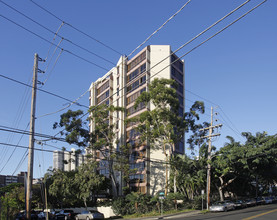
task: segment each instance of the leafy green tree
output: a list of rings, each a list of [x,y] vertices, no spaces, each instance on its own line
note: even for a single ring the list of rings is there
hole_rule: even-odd
[[[91,197],[95,197],[95,194],[97,194],[105,183],[106,180],[104,175],[100,175],[95,172],[97,167],[97,163],[93,161],[89,161],[89,162],[83,164],[82,166],[78,167],[78,171],[75,175],[75,185],[77,188],[77,196],[78,198],[83,200],[85,206],[87,209],[87,202]]]
[[[184,115],[179,113],[180,107],[178,96],[176,91],[177,83],[171,79],[161,79],[155,78],[149,85],[149,90],[142,93],[137,99],[135,103],[135,109],[139,105],[143,104],[146,105],[150,104],[154,106],[153,110],[142,112],[139,116],[131,118],[130,121],[134,121],[138,123],[135,129],[139,132],[141,141],[143,142],[147,141],[151,148],[156,149],[161,149],[165,155],[165,160],[168,161],[168,157],[171,157],[179,141],[181,141],[185,132],[197,129],[196,122],[199,118],[199,113],[204,113],[204,103],[198,101],[193,104],[189,112],[185,113]],[[173,176],[175,179],[175,171],[174,170]],[[176,187],[174,187],[174,192],[176,192]],[[175,185],[176,181],[174,181]],[[167,193],[167,186],[166,191]]]
[[[116,166],[115,160],[116,162],[122,158],[120,154],[121,152],[117,151],[114,146],[117,143],[116,138],[115,130],[115,126],[112,122],[112,116],[114,113],[124,111],[124,108],[119,107],[115,107],[112,105],[108,106],[103,104],[98,106],[92,106],[89,110],[90,115],[86,120],[82,120],[81,116],[84,113],[80,110],[76,111],[69,111],[61,115],[60,122],[54,124],[54,129],[59,127],[64,129],[61,133],[65,135],[66,139],[69,144],[75,144],[81,147],[85,147],[91,150],[91,156],[96,159],[97,152],[101,152],[100,156],[102,160],[107,162],[107,167],[112,184],[112,192],[113,196],[118,197],[118,184],[116,181],[115,173],[116,169],[122,166]],[[90,122],[93,128],[91,133],[86,125]]]
[[[171,152],[172,152],[174,148],[174,144],[178,142],[183,136],[185,128],[183,117],[179,115],[179,102],[178,97],[176,91],[176,82],[171,79],[159,79],[155,78],[149,85],[149,90],[142,93],[137,99],[135,103],[135,109],[142,103],[146,105],[150,103],[154,105],[154,109],[150,111],[146,111],[142,113],[137,117],[130,119],[138,122],[137,128],[135,129],[139,131],[142,142],[147,141],[152,148],[163,146],[164,155],[166,152],[166,145],[168,145]]]
[[[205,167],[206,163],[204,159],[198,159],[200,160],[192,159],[190,158],[185,155],[177,155],[171,158],[171,168],[175,171],[176,179],[176,183],[177,191],[182,194],[183,196],[189,200],[193,200],[195,195],[201,195],[201,190],[205,187],[206,171]],[[173,185],[173,178],[171,175],[171,188]]]
[[[1,211],[1,219],[13,219],[15,214],[24,209],[25,205],[24,188],[23,184],[19,183],[13,183],[9,185],[4,187],[0,187],[0,191]]]
[[[265,133],[258,133],[254,136],[248,132],[241,133],[246,139],[245,145],[235,141],[234,138],[228,136],[229,142],[217,152],[217,156],[214,157],[212,165],[214,177],[214,182],[219,193],[221,201],[224,199],[224,193],[229,191],[236,194],[241,194],[240,190],[244,187],[245,193],[250,191],[253,186],[252,182],[256,182],[256,197],[258,194],[258,185],[265,184],[263,185],[268,187],[271,183],[272,184],[277,180],[275,168],[277,164],[277,139],[276,135],[270,136]],[[240,188],[234,187],[240,183]]]
[[[54,170],[52,175],[50,178],[52,179],[52,183],[49,187],[49,194],[56,197],[62,209],[64,205],[70,205],[74,204],[74,200],[76,196],[76,187],[74,187],[74,178],[76,171],[68,171]]]

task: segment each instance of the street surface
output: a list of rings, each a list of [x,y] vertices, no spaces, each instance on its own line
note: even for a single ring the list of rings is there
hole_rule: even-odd
[[[246,208],[244,209],[225,212],[210,213],[187,217],[180,217],[172,216],[167,218],[167,219],[182,220],[180,219],[199,220],[206,220],[204,219],[211,220],[215,219],[230,220],[249,220],[253,219],[258,220],[277,220],[277,204],[272,204],[268,205],[264,205]]]

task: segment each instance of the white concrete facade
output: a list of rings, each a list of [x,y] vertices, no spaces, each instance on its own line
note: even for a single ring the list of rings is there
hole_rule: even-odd
[[[74,147],[73,149],[72,147],[71,152],[63,151],[54,151],[53,154],[53,169],[58,170],[58,169],[64,171],[70,171],[75,170],[81,165],[85,162],[85,158],[86,156],[82,154],[76,154]]]
[[[155,78],[175,79],[180,84],[179,94],[181,106],[180,113],[182,114],[184,110],[184,62],[179,60],[176,55],[172,54],[170,45],[151,45],[146,47],[136,54],[132,59],[124,61],[126,57],[121,57],[118,62],[116,67],[112,68],[108,73],[91,84],[90,91],[90,105],[92,106],[104,103],[112,104],[115,106],[120,106],[126,108],[126,113],[114,114],[113,119],[114,124],[118,123],[115,132],[121,144],[131,143],[131,154],[130,165],[132,167],[138,168],[138,172],[134,175],[130,175],[131,182],[129,185],[132,190],[153,195],[159,191],[165,189],[165,164],[160,162],[165,160],[165,155],[162,148],[155,149],[151,149],[147,146],[137,146],[136,141],[139,137],[134,130],[135,124],[124,124],[125,119],[134,117],[145,111],[154,109],[154,105],[142,106],[134,110],[134,102],[141,92],[148,90],[148,84]],[[178,153],[184,153],[184,148],[183,143],[180,143],[178,149],[174,149]],[[102,100],[101,96],[109,90],[109,96]],[[144,155],[148,160],[136,158],[139,155]],[[103,85],[109,81],[109,85],[107,88]],[[122,184],[120,175],[118,179],[120,185]],[[93,129],[93,122],[90,125],[91,132]],[[176,64],[171,64],[172,60],[176,60]],[[115,150],[118,146],[115,141],[114,143]]]

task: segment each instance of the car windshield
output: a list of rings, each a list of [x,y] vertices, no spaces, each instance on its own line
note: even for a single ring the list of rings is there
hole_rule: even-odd
[[[221,202],[219,201],[220,202],[216,202],[212,205],[223,205],[224,203],[225,202]]]
[[[89,214],[89,211],[82,211],[82,214]]]

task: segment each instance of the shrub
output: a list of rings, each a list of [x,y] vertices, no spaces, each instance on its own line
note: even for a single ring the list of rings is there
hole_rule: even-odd
[[[132,206],[128,200],[125,199],[127,198],[120,197],[113,201],[112,206],[112,208],[115,214],[118,215],[127,215],[135,213],[134,207]]]

